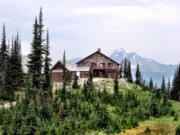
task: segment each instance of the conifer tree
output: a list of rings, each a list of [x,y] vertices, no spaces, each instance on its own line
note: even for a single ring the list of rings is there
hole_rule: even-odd
[[[12,89],[14,89],[12,85],[12,83],[14,80],[14,78],[12,78],[12,66],[10,62],[10,58],[8,54],[7,57],[7,59],[5,67],[5,88],[4,88],[6,92],[7,96],[6,94],[7,99],[11,101],[14,100],[14,90]],[[9,51],[7,48],[7,52],[9,55]]]
[[[152,77],[151,78],[149,82],[149,90],[152,91],[154,87]]]
[[[13,92],[11,82],[12,82],[11,73],[11,65],[9,55],[9,48],[6,42],[6,37],[5,24],[3,27],[2,38],[1,42],[0,55],[0,74],[1,84],[2,82],[1,88],[2,88],[5,95],[3,96],[7,99],[12,100],[14,99],[14,90]]]
[[[161,90],[162,94],[165,94],[166,90],[166,87],[164,75],[162,81]]]
[[[128,65],[128,75],[127,73],[128,77],[127,80],[128,78],[128,82],[132,83],[133,81],[131,70],[131,62],[129,60]]]
[[[50,55],[49,50],[50,47],[49,42],[49,33],[47,29],[46,41],[45,50],[45,57],[44,72],[45,81],[44,84],[44,90],[50,92],[49,94],[51,94],[51,72],[50,67],[51,63],[50,65],[51,59],[49,57],[49,53]]]
[[[66,59],[65,52],[64,50],[63,59],[63,84],[61,93],[61,97],[64,103],[66,91],[67,80],[66,67]]]
[[[122,79],[124,76],[124,60],[123,58],[121,63],[122,75]]]
[[[136,83],[137,85],[141,85],[141,74],[139,64],[137,64],[136,75]]]
[[[23,75],[22,64],[21,49],[21,44],[19,38],[19,36],[18,33],[14,41],[12,39],[11,57],[10,55],[11,70],[12,70],[11,73],[12,71],[11,75],[13,79],[12,83],[11,83],[13,87],[14,90],[20,90],[21,86],[22,88],[23,82]]]
[[[117,75],[114,81],[114,94],[118,95],[119,91],[118,93],[119,89],[119,85],[118,78]]]
[[[171,85],[170,78],[168,79],[167,90],[167,97],[170,98]]]
[[[165,80],[164,76],[163,76],[161,88],[161,93],[163,97],[163,104],[165,105],[167,102],[167,94],[166,87]]]
[[[84,93],[85,97],[87,97],[88,91],[87,84],[88,83],[84,82],[83,91],[83,95]]]
[[[126,57],[124,60],[124,78],[128,78],[128,61]]]
[[[5,70],[7,62],[7,60],[8,56],[7,51],[6,36],[5,25],[3,25],[3,29],[1,42],[0,55],[0,82],[2,85],[0,87],[1,90],[4,89],[5,83]]]
[[[171,93],[171,97],[173,100],[180,101],[180,63],[175,72],[175,73],[173,81]]]
[[[38,19],[36,18],[35,20],[33,34],[32,49],[30,54],[29,55],[29,59],[30,59],[28,63],[28,69],[29,67],[28,73],[32,75],[33,87],[36,88],[42,88],[43,82],[43,76],[42,72],[43,62],[43,55],[44,51],[43,42],[43,38],[42,36],[43,32],[42,15],[42,9],[40,9],[39,17]]]
[[[89,73],[89,77],[87,81],[87,85],[88,89],[93,90],[94,88],[93,78],[93,74],[91,70]]]
[[[72,86],[73,89],[78,89],[79,88],[78,81],[78,76],[76,74],[74,82]]]

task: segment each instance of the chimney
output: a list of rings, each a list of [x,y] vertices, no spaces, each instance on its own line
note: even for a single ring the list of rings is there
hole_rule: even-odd
[[[99,48],[96,50],[99,52],[101,52],[101,49]]]

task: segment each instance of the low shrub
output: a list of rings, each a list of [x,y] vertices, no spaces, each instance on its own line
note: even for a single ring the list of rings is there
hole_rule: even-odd
[[[176,135],[180,135],[180,124],[179,124],[176,129],[176,131],[175,129]]]

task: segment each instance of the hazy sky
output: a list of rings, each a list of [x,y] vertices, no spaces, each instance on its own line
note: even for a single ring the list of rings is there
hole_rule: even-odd
[[[19,30],[22,41],[22,48],[23,54],[28,54],[32,40],[32,26],[34,22],[34,19],[38,14],[40,6],[43,6],[44,20],[44,25],[50,30],[51,52],[53,60],[61,59],[63,50],[65,49],[67,53],[67,58],[80,57],[86,56],[93,52],[98,48],[101,48],[103,52],[108,55],[112,53],[112,51],[118,48],[123,48],[129,52],[135,52],[142,56],[152,58],[162,63],[171,64],[178,64],[180,60],[180,0],[0,0],[0,25],[1,23],[0,31],[2,31],[2,24],[5,23],[7,31],[7,37],[11,38]]]

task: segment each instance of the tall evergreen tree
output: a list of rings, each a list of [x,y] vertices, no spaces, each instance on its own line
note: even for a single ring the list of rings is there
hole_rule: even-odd
[[[22,88],[22,86],[24,83],[24,75],[22,63],[22,59],[21,48],[21,39],[20,41],[19,36],[17,33],[17,39],[16,37],[17,43],[17,53],[18,51],[17,56],[18,56],[17,59],[18,57],[17,64],[17,68],[18,76],[17,77],[19,85],[19,88]]]
[[[128,78],[128,59],[126,57],[124,60],[124,78]]]
[[[131,70],[131,62],[129,60],[128,65],[128,79],[127,77],[128,81],[128,82],[132,83],[133,81]]]
[[[11,73],[11,65],[9,55],[9,48],[6,42],[6,37],[5,24],[3,27],[2,38],[1,42],[0,55],[0,72],[1,86],[0,86],[4,93],[4,98],[9,100],[13,100],[14,98],[14,90],[13,92],[11,82],[12,82]]]
[[[93,74],[91,70],[89,73],[89,77],[87,81],[87,86],[89,90],[94,90],[93,76]]]
[[[46,43],[45,48],[45,57],[44,72],[45,81],[44,84],[44,90],[50,92],[49,95],[51,92],[51,72],[50,67],[51,63],[50,65],[51,59],[49,57],[49,53],[50,55],[49,50],[50,47],[49,42],[49,33],[47,29]]]
[[[44,33],[43,26],[44,28],[43,21],[43,17],[42,8],[40,8],[39,16],[38,25],[39,35],[38,33],[39,39],[39,43],[42,49],[43,47],[42,48],[44,40],[43,37],[43,31]],[[43,50],[40,49],[39,51],[42,53]]]
[[[10,72],[12,72],[11,75],[14,80],[15,81],[11,82],[12,85],[14,90],[20,90],[21,86],[22,88],[23,80],[23,75],[22,64],[21,49],[21,44],[19,38],[19,36],[18,33],[14,41],[12,40],[11,54],[10,58],[11,68],[12,71]]]
[[[166,90],[166,87],[164,75],[162,81],[161,90],[162,94],[165,94]]]
[[[168,79],[167,90],[167,97],[170,98],[171,85],[170,78]]]
[[[137,64],[136,75],[136,81],[135,81],[137,85],[141,85],[141,74],[139,64]]]
[[[14,87],[12,85],[13,80],[14,82],[14,78],[12,78],[12,65],[10,61],[10,57],[11,56],[7,55],[7,59],[5,67],[5,87],[4,88],[7,95],[6,96],[7,99],[11,101],[14,100]],[[7,48],[7,52],[9,55],[9,51]]]
[[[4,89],[5,83],[5,70],[7,62],[8,55],[7,51],[6,36],[5,25],[3,25],[3,29],[1,42],[0,55],[0,82],[2,85],[0,87],[1,90]]]
[[[118,94],[119,92],[119,85],[118,78],[117,75],[114,81],[114,94]]]
[[[74,82],[72,86],[73,89],[78,89],[79,88],[78,81],[78,76],[76,74]]]
[[[171,97],[173,100],[180,101],[180,63],[177,69],[176,69],[173,81],[171,93]]]
[[[151,78],[149,82],[149,90],[152,91],[154,87],[152,77]]]
[[[43,76],[42,72],[43,62],[43,57],[44,51],[43,42],[43,38],[42,36],[43,32],[42,15],[42,9],[40,9],[39,17],[38,19],[36,18],[35,20],[33,34],[32,48],[31,52],[29,56],[28,69],[29,67],[28,73],[32,75],[33,87],[38,88],[42,88],[43,82]]]
[[[165,105],[167,102],[167,93],[165,80],[164,76],[163,76],[161,88],[161,93],[163,97],[163,104]]]
[[[61,97],[63,102],[65,101],[66,87],[67,83],[67,79],[66,66],[66,55],[64,50],[63,59],[63,84],[61,93]]]

